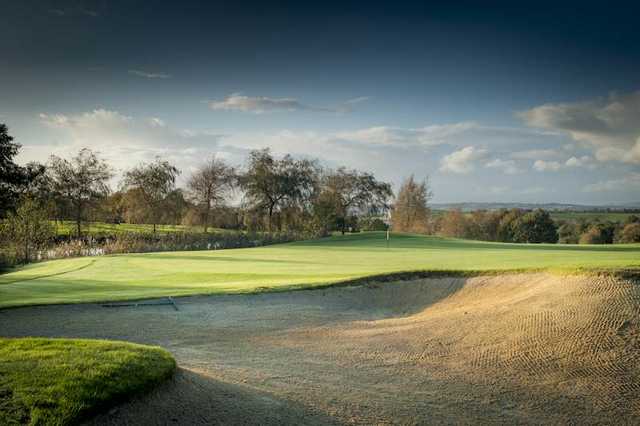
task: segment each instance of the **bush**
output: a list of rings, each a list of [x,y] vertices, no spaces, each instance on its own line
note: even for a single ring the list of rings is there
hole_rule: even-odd
[[[513,232],[513,241],[523,243],[556,243],[558,240],[557,226],[550,216],[548,212],[541,209],[537,209],[527,213],[513,222],[512,226]]]
[[[631,222],[624,227],[621,233],[620,240],[621,243],[640,243],[640,222]]]
[[[616,226],[610,223],[598,223],[589,227],[587,231],[581,235],[579,242],[581,244],[609,244],[613,243]]]

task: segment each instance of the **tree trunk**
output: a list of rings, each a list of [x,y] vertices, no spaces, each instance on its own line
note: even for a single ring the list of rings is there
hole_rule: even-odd
[[[77,207],[76,223],[77,233],[77,237],[80,238],[81,236],[81,224],[82,212],[82,208],[80,204]]]
[[[269,208],[268,217],[268,231],[271,232],[272,228],[272,218],[273,210],[273,206],[272,204]]]
[[[210,215],[210,205],[208,201],[205,214],[204,227],[204,233],[207,233]]]

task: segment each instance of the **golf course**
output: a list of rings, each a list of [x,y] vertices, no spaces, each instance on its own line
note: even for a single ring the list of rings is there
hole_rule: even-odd
[[[640,419],[639,291],[640,244],[598,245],[510,244],[395,233],[369,232],[247,249],[149,253],[73,258],[31,264],[0,276],[0,374],[0,420],[13,423],[64,424],[84,421],[90,424],[360,424],[483,423],[487,424],[598,423],[614,418],[632,423]]]
[[[472,241],[406,234],[392,234],[388,244],[384,232],[371,232],[256,248],[212,251],[169,252],[74,258],[33,264],[0,276],[0,307],[47,304],[110,301],[184,295],[238,293],[311,287],[368,277],[415,271],[467,274],[512,271],[536,271],[545,270],[571,272],[640,268],[640,244],[600,245],[512,244]]]

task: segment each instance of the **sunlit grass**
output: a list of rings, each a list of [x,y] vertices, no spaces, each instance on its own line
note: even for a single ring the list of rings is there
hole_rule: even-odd
[[[286,289],[292,286],[313,286],[370,276],[408,271],[448,271],[471,272],[545,269],[569,271],[603,269],[640,268],[640,244],[600,245],[515,244],[483,242],[412,235],[393,234],[388,248],[383,232],[372,232],[256,248],[210,251],[148,253],[59,260],[30,265],[11,273],[0,275],[0,307],[41,304],[115,300],[196,294],[231,293]]]
[[[98,409],[107,407],[133,394],[142,392],[170,377],[175,369],[175,362],[169,353],[159,348],[128,343],[93,340],[24,338],[20,339],[0,339],[0,424],[4,425],[29,423],[35,425],[60,425],[73,423]]]

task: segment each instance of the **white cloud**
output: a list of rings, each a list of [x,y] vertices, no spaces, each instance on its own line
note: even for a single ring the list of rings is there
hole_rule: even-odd
[[[488,162],[484,167],[497,169],[502,170],[505,174],[509,174],[511,175],[520,173],[521,169],[519,168],[514,160],[504,160],[497,158]]]
[[[558,171],[563,167],[562,163],[555,161],[536,160],[533,165],[534,169],[540,172],[551,171]]]
[[[340,132],[334,135],[336,138],[348,141],[365,143],[379,145],[393,145],[397,146],[406,145],[413,145],[434,146],[452,143],[455,136],[462,134],[478,127],[477,123],[470,122],[462,122],[442,125],[434,125],[417,128],[405,128],[385,126],[377,126],[351,131]]]
[[[64,144],[52,143],[45,147],[41,145],[25,145],[23,159],[27,161],[46,161],[50,154],[66,157],[73,155],[82,148],[87,147],[99,152],[111,163],[122,168],[128,168],[142,161],[147,161],[158,155],[165,156],[175,162],[179,167],[187,169],[198,163],[200,159],[223,148],[220,144],[221,136],[213,133],[182,130],[172,128],[159,118],[135,119],[116,111],[98,109],[77,115],[51,114],[39,114],[40,123],[53,130],[52,136],[58,140],[63,140]]]
[[[634,172],[618,179],[612,179],[589,184],[583,187],[583,192],[615,192],[636,190],[640,190],[640,173]]]
[[[566,160],[565,166],[570,167],[578,168],[582,167],[586,167],[592,169],[596,167],[593,161],[592,157],[586,155],[579,157],[573,156]]]
[[[533,165],[534,169],[540,172],[550,171],[555,172],[569,168],[585,168],[594,169],[597,167],[592,157],[585,155],[580,157],[573,156],[563,162],[557,161],[536,160]]]
[[[484,159],[487,153],[486,149],[479,149],[472,146],[468,146],[451,153],[442,158],[440,170],[444,172],[450,172],[460,174],[467,174],[475,169],[475,162]]]
[[[563,132],[571,136],[574,140],[594,149],[596,158],[600,161],[617,161],[640,164],[640,91],[624,95],[612,94],[607,99],[583,102],[552,104],[545,104],[517,114],[530,126],[555,131]]]
[[[171,75],[169,74],[164,73],[160,72],[149,72],[141,70],[132,69],[127,71],[129,72],[127,73],[134,75],[150,79],[166,79],[171,78]]]
[[[226,97],[222,100],[213,100],[208,102],[209,107],[213,110],[221,110],[250,112],[258,114],[270,112],[283,111],[311,111],[338,112],[338,109],[317,107],[301,103],[296,98],[276,98],[260,96],[261,97],[251,97],[236,93]],[[353,103],[362,102],[365,98],[360,98]]]

